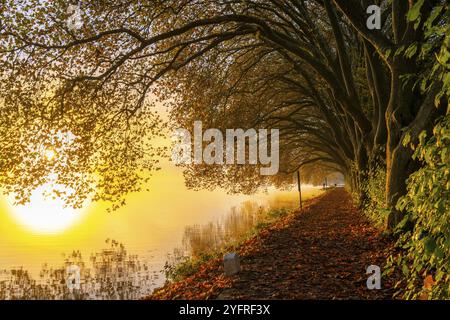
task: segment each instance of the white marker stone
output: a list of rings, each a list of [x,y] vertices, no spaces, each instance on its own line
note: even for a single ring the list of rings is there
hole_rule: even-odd
[[[230,276],[238,273],[241,271],[240,264],[239,255],[236,253],[228,253],[224,255],[224,271],[226,276]]]

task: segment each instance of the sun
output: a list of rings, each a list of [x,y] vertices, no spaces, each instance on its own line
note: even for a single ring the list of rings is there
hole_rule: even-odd
[[[32,231],[37,233],[54,234],[60,233],[75,225],[81,220],[85,213],[86,209],[74,209],[70,207],[64,207],[64,203],[62,199],[45,196],[44,193],[49,193],[52,189],[52,185],[45,185],[36,189],[31,196],[30,201],[24,205],[18,205],[14,204],[13,197],[9,197],[10,211],[17,222]]]
[[[46,149],[44,153],[45,157],[48,161],[54,160],[56,156],[56,152],[55,151],[51,149]]]

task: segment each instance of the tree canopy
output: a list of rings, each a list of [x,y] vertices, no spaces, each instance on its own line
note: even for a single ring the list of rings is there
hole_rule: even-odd
[[[406,178],[419,167],[409,146],[402,144],[406,136],[414,144],[422,131],[431,132],[436,120],[448,112],[449,64],[449,6],[445,0],[417,1],[374,1],[382,10],[382,29],[369,30],[366,25],[368,1],[361,0],[179,0],[83,1],[81,6],[83,25],[77,30],[68,27],[67,1],[30,0],[22,2],[3,0],[0,12],[1,132],[0,183],[8,192],[15,191],[19,201],[25,201],[31,190],[49,181],[69,186],[74,192],[64,195],[71,204],[79,206],[86,197],[122,203],[125,193],[140,190],[145,175],[139,170],[153,170],[157,167],[156,157],[162,151],[153,147],[150,139],[160,133],[160,120],[152,111],[156,100],[164,101],[170,107],[173,123],[189,127],[194,120],[200,120],[212,127],[281,128],[281,171],[287,175],[269,178],[258,176],[255,166],[190,166],[186,168],[187,184],[192,187],[222,186],[232,191],[254,191],[258,186],[289,181],[289,174],[301,167],[316,165],[322,169],[341,173],[362,204],[367,198],[362,186],[372,165],[381,165],[386,170],[385,207],[391,210],[387,225],[394,226],[403,216],[394,208],[398,198],[406,192]],[[57,149],[58,162],[47,158],[44,151],[50,148]]]

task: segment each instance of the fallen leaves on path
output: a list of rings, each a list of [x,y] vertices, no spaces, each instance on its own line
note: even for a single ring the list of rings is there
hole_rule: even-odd
[[[335,299],[390,299],[393,293],[393,280],[382,278],[382,290],[369,290],[366,286],[366,268],[370,265],[379,265],[382,271],[387,257],[392,250],[393,244],[381,236],[380,231],[370,225],[366,218],[352,205],[349,195],[342,189],[334,189],[319,197],[310,201],[306,208],[301,211],[289,215],[262,230],[255,236],[243,243],[239,248],[242,270],[238,275],[231,277],[224,277],[222,259],[214,259],[203,265],[195,275],[178,282],[169,284],[155,291],[148,299]]]

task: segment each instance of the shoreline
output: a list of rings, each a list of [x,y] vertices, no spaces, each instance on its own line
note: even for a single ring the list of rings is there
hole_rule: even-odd
[[[233,281],[238,275],[228,277],[224,275],[223,266],[223,254],[228,252],[237,251],[240,257],[241,263],[244,262],[246,257],[257,252],[255,248],[257,244],[270,234],[271,231],[281,228],[291,222],[297,215],[301,214],[302,211],[298,209],[291,209],[288,213],[278,218],[261,228],[254,228],[257,230],[249,230],[251,236],[247,237],[236,243],[228,245],[219,252],[213,254],[217,257],[207,259],[198,264],[198,270],[192,275],[176,281],[169,281],[161,287],[155,288],[151,295],[142,297],[143,300],[156,300],[189,299],[211,299],[218,298],[223,290],[227,289],[232,285]],[[303,201],[303,211],[305,210],[313,203],[320,201],[320,198],[326,195],[329,190],[312,198]],[[194,290],[195,292],[192,296],[188,297],[182,293],[185,290]]]

